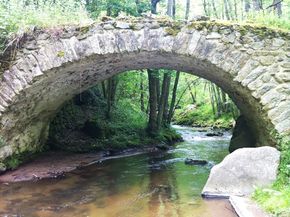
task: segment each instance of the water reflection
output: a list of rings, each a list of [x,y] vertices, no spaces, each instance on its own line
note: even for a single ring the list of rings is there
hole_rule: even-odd
[[[189,166],[184,164],[184,158],[189,158],[209,160],[211,164],[215,164],[222,160],[227,153],[227,148],[230,134],[216,138],[207,138],[204,132],[199,132],[190,128],[180,128],[179,131],[184,135],[185,141],[177,145],[175,149],[165,153],[146,154],[119,159],[114,159],[76,171],[59,180],[43,180],[36,183],[29,182],[0,186],[0,216],[25,216],[32,217],[36,216],[47,217],[53,216],[72,217],[152,217],[231,217],[235,216],[226,200],[204,200],[200,199],[200,193],[209,173],[210,165],[204,166]]]

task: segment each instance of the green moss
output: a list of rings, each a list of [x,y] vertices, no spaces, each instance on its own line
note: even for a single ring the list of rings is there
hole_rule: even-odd
[[[0,147],[2,147],[6,145],[6,143],[2,137],[0,135]]]
[[[61,58],[65,56],[65,52],[63,51],[59,51],[57,54],[57,56]]]
[[[32,159],[39,154],[42,150],[38,149],[40,150],[34,150],[34,152],[30,151],[29,150],[21,153],[15,154],[12,155],[5,159],[2,163],[4,163],[7,169],[16,169],[19,165],[28,161]]]
[[[259,24],[239,23],[235,23],[227,21],[193,21],[187,25],[187,28],[191,29],[195,29],[200,31],[204,29],[207,29],[207,31],[218,31],[218,32],[226,28],[227,28],[233,31],[238,31],[240,32],[242,36],[249,32],[254,34],[260,37],[261,38],[271,38],[280,37],[285,38],[289,40],[289,35],[287,30],[277,28],[273,28]]]
[[[170,27],[166,27],[168,28],[165,28],[165,31],[168,35],[177,36],[180,31],[181,30],[177,30]]]

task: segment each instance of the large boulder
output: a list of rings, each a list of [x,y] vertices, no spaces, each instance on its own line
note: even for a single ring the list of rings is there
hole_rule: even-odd
[[[238,196],[246,196],[251,194],[255,189],[255,187],[261,187],[266,186],[270,184],[276,179],[280,156],[280,152],[274,148],[265,146],[266,147],[252,148],[242,148],[237,150],[225,157],[221,163],[217,165],[212,168],[208,179],[206,184],[202,192],[202,196],[207,197],[228,197],[233,195]]]
[[[229,147],[229,151],[232,152],[240,148],[249,147],[255,147],[256,145],[256,140],[254,135],[250,129],[245,118],[241,114],[236,121],[236,124],[234,128],[232,137],[230,143]]]

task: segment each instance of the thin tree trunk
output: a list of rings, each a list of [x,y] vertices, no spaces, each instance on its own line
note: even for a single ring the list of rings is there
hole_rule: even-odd
[[[260,0],[254,0],[252,1],[253,3],[253,8],[255,11],[259,11],[263,8],[260,6],[262,6]]]
[[[145,110],[144,97],[144,87],[143,78],[143,74],[141,71],[140,76],[140,107],[142,112],[146,111]]]
[[[105,100],[107,96],[106,87],[105,81],[102,81],[101,83],[103,95],[103,96]]]
[[[157,5],[160,0],[151,0],[151,13],[153,14],[157,14]]]
[[[159,105],[161,95],[160,90],[161,90],[160,85],[160,75],[159,70],[156,70],[155,72],[156,80],[156,84],[157,98],[157,102]]]
[[[148,74],[149,90],[149,118],[148,127],[147,129],[150,134],[156,134],[158,130],[157,123],[157,96],[156,83],[157,81],[156,76],[153,70],[147,69]]]
[[[175,19],[176,15],[176,0],[173,0],[172,11],[172,18]]]
[[[234,14],[235,20],[238,20],[238,15],[237,6],[237,2],[238,1],[234,0]]]
[[[173,0],[168,0],[167,3],[167,15],[171,17],[173,17]]]
[[[228,7],[227,0],[223,0],[223,3],[225,15],[227,20],[230,20],[230,16]]]
[[[219,18],[215,4],[215,0],[211,0],[211,4],[213,9],[214,15],[216,18]]]
[[[186,7],[185,16],[185,20],[188,20],[189,16],[190,8],[190,0],[186,0]]]
[[[191,84],[187,82],[187,84],[189,91],[190,94],[192,99],[192,103],[193,105],[196,101],[194,94],[192,93]]]
[[[171,102],[168,116],[167,123],[168,124],[170,124],[173,116],[174,112],[176,97],[177,89],[179,80],[180,72],[178,71],[177,70],[176,75],[173,89]]]
[[[205,0],[203,0],[203,4],[204,12],[206,16],[210,16],[209,15],[207,7],[207,1]]]
[[[170,76],[168,72],[167,72],[165,73],[164,73],[162,85],[162,90],[161,94],[158,108],[157,125],[157,129],[160,129],[161,127],[162,126],[165,109],[166,101],[166,97],[168,85],[168,81],[170,81]]]
[[[214,98],[214,94],[212,89],[212,85],[209,85],[210,98],[211,100],[212,110],[215,117],[216,115],[215,102]]]
[[[282,3],[281,5],[282,1],[283,0],[273,0],[273,4],[271,5],[275,5],[273,7],[274,13],[278,15],[280,18],[282,15]]]
[[[245,0],[245,5],[244,6],[245,12],[249,12],[251,8],[250,1],[249,0]]]
[[[232,5],[230,0],[225,0],[228,6],[228,12],[231,20],[234,20],[234,17],[232,11],[233,13],[233,10]]]
[[[114,104],[116,95],[117,85],[117,80],[115,76],[110,78],[106,81],[108,82],[107,85],[107,118],[111,118],[111,109]]]
[[[165,100],[163,112],[163,118],[162,123],[165,127],[167,122],[169,110],[168,105],[169,107],[169,101],[168,103],[170,89],[171,77],[170,73],[166,73],[169,75],[166,76],[166,80],[165,95]]]

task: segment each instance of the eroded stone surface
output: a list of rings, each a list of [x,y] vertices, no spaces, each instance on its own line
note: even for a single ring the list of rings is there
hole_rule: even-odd
[[[65,101],[95,84],[116,74],[128,70],[150,68],[164,68],[184,71],[207,79],[214,82],[230,95],[246,118],[250,126],[257,137],[258,145],[276,145],[270,133],[274,129],[282,135],[290,135],[290,117],[285,117],[284,109],[289,110],[290,100],[288,89],[290,80],[289,65],[289,33],[278,32],[268,29],[261,31],[256,27],[233,25],[228,25],[211,21],[197,21],[185,23],[178,23],[158,17],[136,18],[122,18],[115,20],[103,18],[104,22],[96,23],[86,27],[67,27],[63,29],[49,30],[42,30],[36,29],[22,40],[21,45],[15,52],[15,59],[5,69],[0,72],[1,79],[0,84],[0,135],[5,144],[0,149],[0,162],[10,155],[39,149],[45,141],[50,121],[56,112]],[[271,115],[275,109],[282,112],[281,117]]]
[[[260,147],[258,148],[244,148],[238,149],[226,157],[221,163],[217,165],[212,168],[208,179],[206,184],[202,191],[202,195],[206,197],[218,197],[241,196],[250,195],[254,191],[256,187],[263,187],[269,185],[276,179],[280,156],[280,152],[272,147]]]

